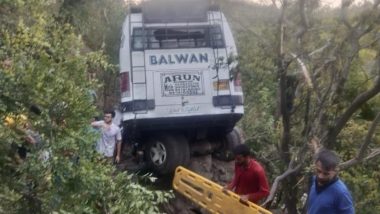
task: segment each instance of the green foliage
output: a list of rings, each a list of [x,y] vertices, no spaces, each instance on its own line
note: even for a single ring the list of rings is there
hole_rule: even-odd
[[[237,4],[227,1],[223,1],[222,8],[228,19],[231,27],[235,32],[234,36],[237,42],[239,53],[239,67],[242,77],[245,102],[245,115],[241,124],[246,133],[249,145],[252,145],[258,156],[268,156],[268,154],[260,154],[260,151],[271,151],[276,143],[276,135],[274,125],[276,106],[276,100],[277,76],[272,58],[269,55],[272,48],[268,43],[274,37],[267,32],[272,28],[264,23],[274,21],[274,16],[278,11],[268,7],[246,3]]]
[[[273,71],[274,69],[273,62],[266,56],[267,52],[262,52],[260,36],[249,30],[248,31],[236,32],[235,36],[239,52],[239,64],[238,69],[241,75],[243,85],[245,108],[245,114],[241,121],[239,122],[245,133],[246,142],[252,149],[256,158],[266,165],[267,173],[272,180],[272,176],[279,172],[272,159],[275,158],[272,152],[274,152],[278,137],[276,131],[275,123],[276,93],[277,82],[276,81],[276,75]],[[230,21],[234,22],[235,20]]]
[[[278,85],[274,62],[270,55],[273,48],[269,42],[275,37],[269,31],[274,30],[267,24],[275,21],[273,14],[277,14],[278,11],[268,7],[244,3],[238,4],[227,1],[223,1],[222,8],[234,32],[234,36],[237,43],[239,54],[239,70],[241,74],[243,85],[245,108],[245,114],[240,124],[245,133],[246,139],[246,143],[250,145],[256,156],[265,166],[268,175],[272,181],[275,175],[279,173],[279,169],[276,155],[276,146],[278,142],[278,134],[275,120],[277,100],[276,97]]]
[[[77,32],[83,35],[86,46],[93,50],[103,50],[110,58],[111,62],[118,63],[118,58],[119,44],[121,36],[121,29],[126,13],[126,3],[122,0],[96,0],[72,1],[64,0],[60,9],[60,15],[64,20],[68,20],[75,28]]]
[[[0,213],[158,213],[158,205],[168,200],[173,195],[168,192],[156,191],[140,186],[137,180],[124,172],[119,172],[109,163],[105,161],[94,152],[94,143],[99,136],[95,135],[88,125],[96,110],[91,101],[89,90],[96,89],[98,83],[88,77],[89,72],[95,70],[108,71],[112,69],[108,59],[102,52],[91,52],[83,53],[82,37],[77,35],[71,25],[57,20],[55,10],[45,10],[58,7],[53,1],[1,1],[0,11],[7,11],[10,16],[1,20],[0,41],[0,156]],[[39,133],[43,141],[36,146],[25,143],[25,126],[17,119],[14,124],[6,123],[5,118],[10,117],[18,118],[21,114],[26,116],[33,130]],[[30,150],[25,160],[21,160],[17,152],[17,147],[23,145]],[[41,112],[40,116],[28,110],[31,105],[39,106]],[[12,9],[14,15],[7,9]]]
[[[281,156],[284,152],[297,162],[299,153],[308,141],[314,137],[322,139],[326,130],[333,129],[338,118],[352,103],[357,96],[374,86],[375,78],[379,78],[379,68],[375,61],[379,48],[378,38],[379,24],[373,20],[379,17],[379,9],[370,9],[374,4],[367,3],[360,6],[350,7],[347,11],[347,21],[353,27],[362,26],[357,29],[368,29],[365,35],[358,40],[359,50],[356,54],[352,36],[359,31],[352,32],[342,21],[340,9],[320,8],[317,1],[307,1],[305,11],[307,26],[303,25],[300,9],[300,1],[289,1],[284,16],[282,54],[278,53],[280,49],[279,29],[280,9],[244,2],[221,1],[223,9],[233,28],[239,49],[239,64],[243,82],[245,97],[245,115],[241,124],[247,136],[247,142],[253,149],[258,157],[265,165],[271,180],[285,171],[289,164],[283,161]],[[354,158],[363,142],[369,126],[380,109],[380,97],[377,95],[363,105],[351,118],[334,143],[334,148],[344,161]],[[356,210],[365,213],[374,213],[378,209],[375,201],[379,201],[378,173],[378,157],[373,164],[367,163],[359,165],[342,172],[342,177],[348,184],[355,199]],[[293,200],[300,211],[302,204],[296,202],[307,190],[306,186],[312,163],[312,153],[304,153],[302,172],[288,177],[296,182],[286,187],[286,180],[281,184],[276,198],[272,205],[276,207]],[[290,119],[290,141],[288,145],[289,151],[284,151],[280,144],[284,136],[284,126],[279,109],[280,100],[279,81],[281,65],[279,62],[286,64],[285,69],[287,82],[286,93],[287,103]],[[312,80],[311,84],[306,81],[305,74],[301,72],[299,63],[294,56],[303,61]],[[369,151],[379,147],[379,131],[376,131]],[[308,27],[300,40],[298,36],[304,27]],[[335,85],[341,78],[345,80],[340,86]],[[342,73],[348,67],[347,77]],[[295,196],[296,200],[288,199]],[[294,193],[289,197],[289,192]]]
[[[380,169],[380,160],[376,160],[353,167],[341,173],[341,178],[345,181],[353,195],[355,203],[356,209],[361,211],[361,213],[373,213],[373,211],[379,209],[378,199],[379,182],[380,174],[378,173]],[[341,139],[339,142],[337,150],[339,150],[343,160],[347,160],[352,158],[356,155],[356,151],[360,146],[371,123],[364,120],[357,119],[349,122],[345,129],[341,132]],[[379,138],[374,137],[374,145],[371,145],[370,148],[377,148],[380,144]]]
[[[59,20],[64,23],[66,22],[70,23],[78,34],[82,35],[86,49],[103,51],[108,57],[108,61],[114,64],[118,64],[119,58],[119,44],[120,42],[122,25],[126,14],[126,3],[122,0],[84,0],[80,1],[62,0],[59,6]],[[118,103],[118,93],[119,89],[118,82],[118,67],[114,66],[106,72],[99,70],[93,70],[93,76],[100,81],[101,87],[96,90],[98,96],[97,105],[100,109],[106,109],[113,108],[115,103]]]

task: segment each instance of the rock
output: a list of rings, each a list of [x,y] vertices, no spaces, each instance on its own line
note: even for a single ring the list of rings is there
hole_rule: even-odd
[[[190,151],[193,156],[196,155],[207,155],[212,153],[213,149],[213,148],[210,142],[206,141],[199,141],[201,142],[194,143],[190,145]]]
[[[205,155],[207,156],[192,157],[189,164],[188,169],[189,169],[207,178],[211,178],[212,176],[212,160],[211,155]]]
[[[199,209],[196,204],[195,204],[185,197],[177,193],[175,193],[175,198],[171,199],[169,202],[169,203],[163,205],[162,209],[165,213],[170,214],[193,214],[198,213],[197,210],[199,210]]]
[[[206,155],[204,156],[192,157],[189,164],[187,168],[215,182],[223,186],[227,184],[232,179],[234,171],[234,161],[226,162],[222,161],[212,158],[212,155]],[[175,192],[175,198],[171,200],[168,204],[165,204],[162,208],[162,212],[169,214],[204,214],[208,213],[207,210],[203,209],[185,197]]]

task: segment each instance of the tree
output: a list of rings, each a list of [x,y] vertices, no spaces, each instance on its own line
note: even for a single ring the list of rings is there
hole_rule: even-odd
[[[152,190],[141,186],[134,175],[129,175],[125,172],[117,172],[115,168],[102,160],[93,150],[94,143],[97,138],[88,125],[89,121],[95,114],[95,108],[90,100],[89,89],[97,88],[98,82],[88,79],[88,72],[93,69],[108,70],[110,66],[106,57],[100,52],[82,52],[84,46],[81,37],[76,34],[71,25],[57,20],[56,11],[57,5],[47,1],[20,1],[2,1],[0,5],[1,16],[0,47],[0,168],[1,183],[0,188],[0,212],[15,213],[50,213],[54,212],[67,213],[135,213],[139,212],[158,213],[158,205],[168,200],[172,193]],[[31,128],[41,136],[42,141],[36,146],[31,146],[25,161],[18,157],[17,148],[25,143],[26,134],[23,130],[21,118],[31,124]],[[11,117],[15,123],[9,122]],[[149,175],[145,179],[153,179]]]
[[[352,189],[358,210],[365,210],[368,214],[375,211],[374,201],[380,199],[372,195],[378,195],[376,180],[379,176],[371,171],[378,171],[379,139],[378,125],[380,81],[379,44],[379,1],[368,2],[358,6],[351,5],[351,1],[345,1],[340,9],[321,8],[318,1],[273,1],[273,6],[265,6],[242,3],[241,7],[229,5],[224,8],[234,7],[234,11],[227,12],[234,20],[232,25],[239,35],[238,40],[241,59],[240,64],[243,74],[243,80],[246,98],[246,114],[242,124],[246,132],[259,143],[252,145],[260,160],[265,163],[270,175],[274,180],[270,196],[265,204],[276,208],[283,203],[290,214],[302,210],[301,196],[308,191],[308,178],[311,173],[310,165],[315,151],[313,147],[325,147],[336,150],[344,161],[341,166],[344,170],[341,174]],[[368,197],[362,197],[363,193],[358,186],[369,191]],[[250,7],[256,12],[251,15],[243,12]],[[372,189],[360,184],[365,181]],[[237,12],[241,18],[234,17]]]
[[[110,63],[117,65],[119,61],[119,50],[120,40],[122,37],[122,25],[126,15],[127,6],[124,0],[86,0],[80,1],[64,0],[59,7],[59,15],[60,19],[71,24],[78,33],[83,36],[83,40],[87,49],[97,51],[103,51],[105,55],[107,55]],[[102,83],[101,87],[97,89],[98,100],[97,105],[101,108],[106,109],[113,108],[115,103],[118,103],[119,95],[118,75],[119,71],[116,66],[106,72],[102,72],[102,70],[93,70],[93,76]]]
[[[343,2],[340,20],[335,21],[332,29],[322,32],[318,31],[324,23],[308,16],[314,9],[314,5],[310,5],[304,0],[293,2],[283,0],[277,33],[277,55],[276,59],[279,82],[279,109],[281,124],[281,142],[278,148],[283,162],[287,165],[286,171],[275,180],[268,202],[273,199],[278,182],[282,180],[286,187],[283,191],[291,191],[291,187],[297,186],[299,173],[305,166],[305,162],[310,156],[306,155],[310,144],[315,144],[332,149],[339,149],[343,140],[339,136],[349,121],[354,120],[355,113],[359,111],[362,106],[367,103],[380,92],[380,70],[379,46],[377,32],[380,27],[378,21],[380,14],[378,8],[379,0],[361,11],[349,10],[354,13],[351,19],[347,17],[348,8],[351,2]],[[355,94],[350,96],[346,93],[348,83],[360,73],[359,66],[364,66],[371,62],[371,70],[364,70],[367,74],[366,84],[360,85]],[[356,163],[366,159],[375,158],[378,153],[377,149],[368,154],[367,148],[374,134],[371,127],[366,139],[354,159]],[[297,199],[295,194],[290,194],[285,197],[286,208],[293,214],[297,211]],[[369,49],[375,52],[375,57],[368,59],[360,58],[359,52]],[[298,80],[295,87],[289,83],[291,70],[299,72],[296,75]],[[376,127],[379,119],[374,119],[372,127]],[[289,97],[289,93],[295,94]],[[302,130],[300,133],[295,130]],[[321,36],[325,33],[325,38]],[[347,162],[342,165],[347,166]]]

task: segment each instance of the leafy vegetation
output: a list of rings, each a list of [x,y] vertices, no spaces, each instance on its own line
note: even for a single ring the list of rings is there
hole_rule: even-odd
[[[98,88],[99,82],[88,77],[94,71],[108,72],[113,69],[109,59],[102,51],[85,51],[83,40],[72,25],[61,19],[59,15],[60,4],[52,1],[1,1],[0,60],[0,113],[1,117],[0,130],[0,175],[1,179],[0,190],[0,213],[159,213],[158,205],[167,201],[172,193],[153,190],[140,185],[137,178],[124,172],[118,172],[110,163],[106,162],[94,152],[94,142],[97,137],[88,125],[90,118],[97,114],[88,90]],[[42,139],[38,145],[32,146],[25,143],[25,123],[29,123],[34,131],[38,132]],[[18,154],[18,148],[23,145],[30,150],[24,161]],[[149,175],[146,179],[152,179]]]
[[[376,213],[380,208],[379,163],[380,133],[378,123],[380,101],[379,92],[380,73],[379,48],[380,13],[378,0],[357,6],[346,3],[340,9],[322,8],[317,1],[291,0],[273,1],[276,5],[265,6],[242,1],[219,0],[220,5],[232,25],[239,48],[240,65],[245,95],[245,115],[241,124],[247,136],[247,142],[254,150],[257,158],[265,164],[275,192],[268,204],[272,208],[285,207],[289,213],[301,212],[304,205],[300,199],[308,190],[308,179],[311,172],[313,150],[310,145],[324,146],[336,150],[344,162],[340,176],[348,185],[353,194],[356,210],[361,213]],[[96,112],[89,94],[89,89],[97,90],[100,97],[97,106],[108,107],[117,101],[117,57],[121,26],[126,11],[123,1],[97,0],[56,0],[0,0],[0,115],[2,122],[8,116],[14,117],[17,122],[18,115],[24,114],[43,138],[43,146],[30,154],[24,162],[17,158],[15,147],[24,143],[24,136],[17,124],[11,126],[0,122],[0,212],[15,213],[40,212],[45,213],[151,213],[158,212],[158,204],[166,201],[172,195],[166,192],[154,191],[140,185],[133,176],[117,172],[92,152],[95,137],[88,125],[88,121]],[[36,104],[42,112],[39,116],[28,109]],[[291,172],[285,179],[275,180],[285,172]],[[47,151],[51,157],[47,160],[41,158]]]
[[[353,194],[356,210],[362,213],[374,213],[378,208],[379,183],[375,181],[378,177],[379,163],[379,137],[378,119],[380,102],[379,71],[379,22],[374,20],[379,17],[379,0],[373,3],[367,2],[357,6],[346,3],[341,9],[323,8],[315,1],[273,1],[276,5],[265,6],[244,2],[237,4],[223,0],[223,8],[233,26],[238,42],[241,57],[240,64],[244,85],[246,114],[241,124],[248,136],[248,141],[260,160],[265,164],[276,193],[267,202],[274,208],[284,206],[291,213],[301,212],[304,205],[300,200],[303,194],[308,192],[308,178],[312,173],[311,169],[313,150],[310,146],[315,144],[336,150],[343,160],[341,177],[348,185]],[[274,179],[286,173],[290,174],[278,182]]]
[[[114,65],[118,64],[119,43],[121,36],[121,27],[127,11],[126,5],[123,0],[116,0],[112,1],[108,0],[84,1],[73,1],[67,0],[62,2],[59,12],[59,17],[72,25],[78,34],[82,35],[86,48],[92,50],[98,50],[103,52],[108,57],[108,61]],[[93,70],[92,76],[102,84],[97,90],[98,94],[97,105],[106,108],[113,108],[115,103],[118,103],[119,91],[118,78],[118,71],[117,66],[107,72],[102,72],[102,70]]]

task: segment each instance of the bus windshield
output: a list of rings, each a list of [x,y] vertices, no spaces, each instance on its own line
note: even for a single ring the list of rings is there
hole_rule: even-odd
[[[220,48],[224,48],[224,40],[222,32],[220,26],[214,25],[216,26],[210,26],[192,27],[194,26],[183,27],[141,28],[134,28],[132,36],[132,46],[133,50],[154,49],[163,49],[186,48],[198,48],[205,47]]]

